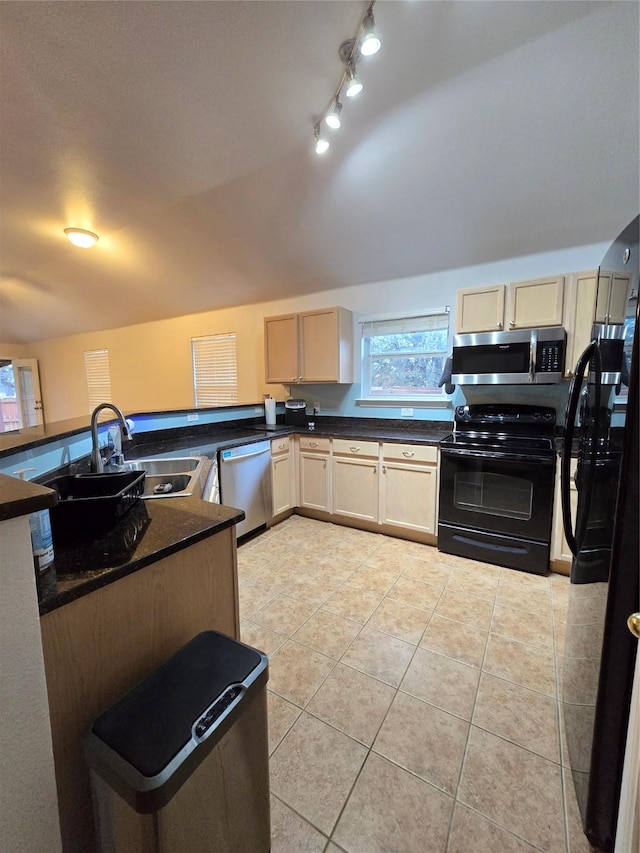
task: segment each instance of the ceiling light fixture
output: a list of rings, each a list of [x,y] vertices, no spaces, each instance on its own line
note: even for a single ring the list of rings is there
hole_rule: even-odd
[[[342,104],[339,99],[343,89],[346,96],[352,98],[358,95],[363,89],[363,85],[357,78],[355,72],[355,64],[364,56],[369,56],[377,53],[381,45],[380,39],[375,32],[375,23],[372,11],[374,0],[368,0],[367,7],[356,37],[345,41],[340,45],[339,56],[345,67],[338,86],[328,107],[321,116],[314,121],[315,153],[322,154],[326,152],[330,144],[328,140],[321,135],[320,128],[323,121],[332,131],[341,128],[341,120]]]
[[[67,228],[63,230],[70,242],[75,246],[81,248],[90,248],[99,240],[98,235],[93,232],[84,229],[74,228]]]
[[[316,142],[315,150],[317,154],[322,154],[326,152],[330,146],[330,144],[328,140],[320,135],[320,127],[317,123],[314,128],[314,135]]]
[[[337,96],[334,100],[333,104],[328,113],[326,114],[325,121],[328,127],[335,130],[340,128],[341,124],[340,114],[342,110],[342,105]]]
[[[381,44],[380,40],[375,32],[375,22],[371,7],[363,20],[363,35],[360,44],[360,51],[363,56],[369,56],[375,54],[380,50]]]
[[[348,68],[347,86],[345,92],[346,96],[350,98],[357,96],[363,89],[363,84],[356,78],[354,66],[350,64]]]

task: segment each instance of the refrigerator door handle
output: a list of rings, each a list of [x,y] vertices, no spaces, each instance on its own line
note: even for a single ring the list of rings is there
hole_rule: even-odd
[[[581,502],[583,510],[577,520],[575,533],[572,525],[570,499],[570,474],[571,452],[575,428],[575,420],[580,397],[582,383],[590,362],[593,358],[595,371],[594,402],[596,412],[600,411],[601,389],[601,374],[602,360],[598,343],[594,340],[587,347],[578,359],[570,388],[565,417],[565,429],[561,459],[561,499],[563,523],[566,541],[573,555],[577,556],[586,532],[595,470],[596,455],[594,448],[589,456],[587,476],[583,478],[584,490]],[[597,445],[598,434],[594,435],[593,448]]]

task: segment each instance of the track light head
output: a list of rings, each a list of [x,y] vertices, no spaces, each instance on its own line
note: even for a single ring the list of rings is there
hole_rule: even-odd
[[[375,20],[370,8],[363,22],[363,33],[359,47],[360,53],[364,56],[369,56],[378,52],[381,46],[381,42],[375,32]]]
[[[341,128],[341,120],[340,116],[342,109],[342,105],[337,96],[325,117],[325,121],[328,127],[334,130]]]
[[[329,149],[330,145],[329,141],[325,138],[321,136],[320,131],[320,125],[316,124],[314,127],[315,149],[316,153],[320,155],[325,153]]]
[[[358,80],[355,75],[354,65],[350,64],[348,68],[347,80],[345,92],[346,96],[351,98],[357,96],[362,91],[363,85]]]

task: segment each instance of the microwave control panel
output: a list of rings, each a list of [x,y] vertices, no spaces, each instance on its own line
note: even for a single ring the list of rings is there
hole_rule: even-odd
[[[536,362],[536,372],[543,372],[554,373],[563,370],[564,345],[564,341],[552,341],[547,343],[538,343]]]

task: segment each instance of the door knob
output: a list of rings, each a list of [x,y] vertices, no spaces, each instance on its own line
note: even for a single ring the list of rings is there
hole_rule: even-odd
[[[627,624],[630,631],[637,639],[640,639],[640,613],[634,613],[628,617]]]

